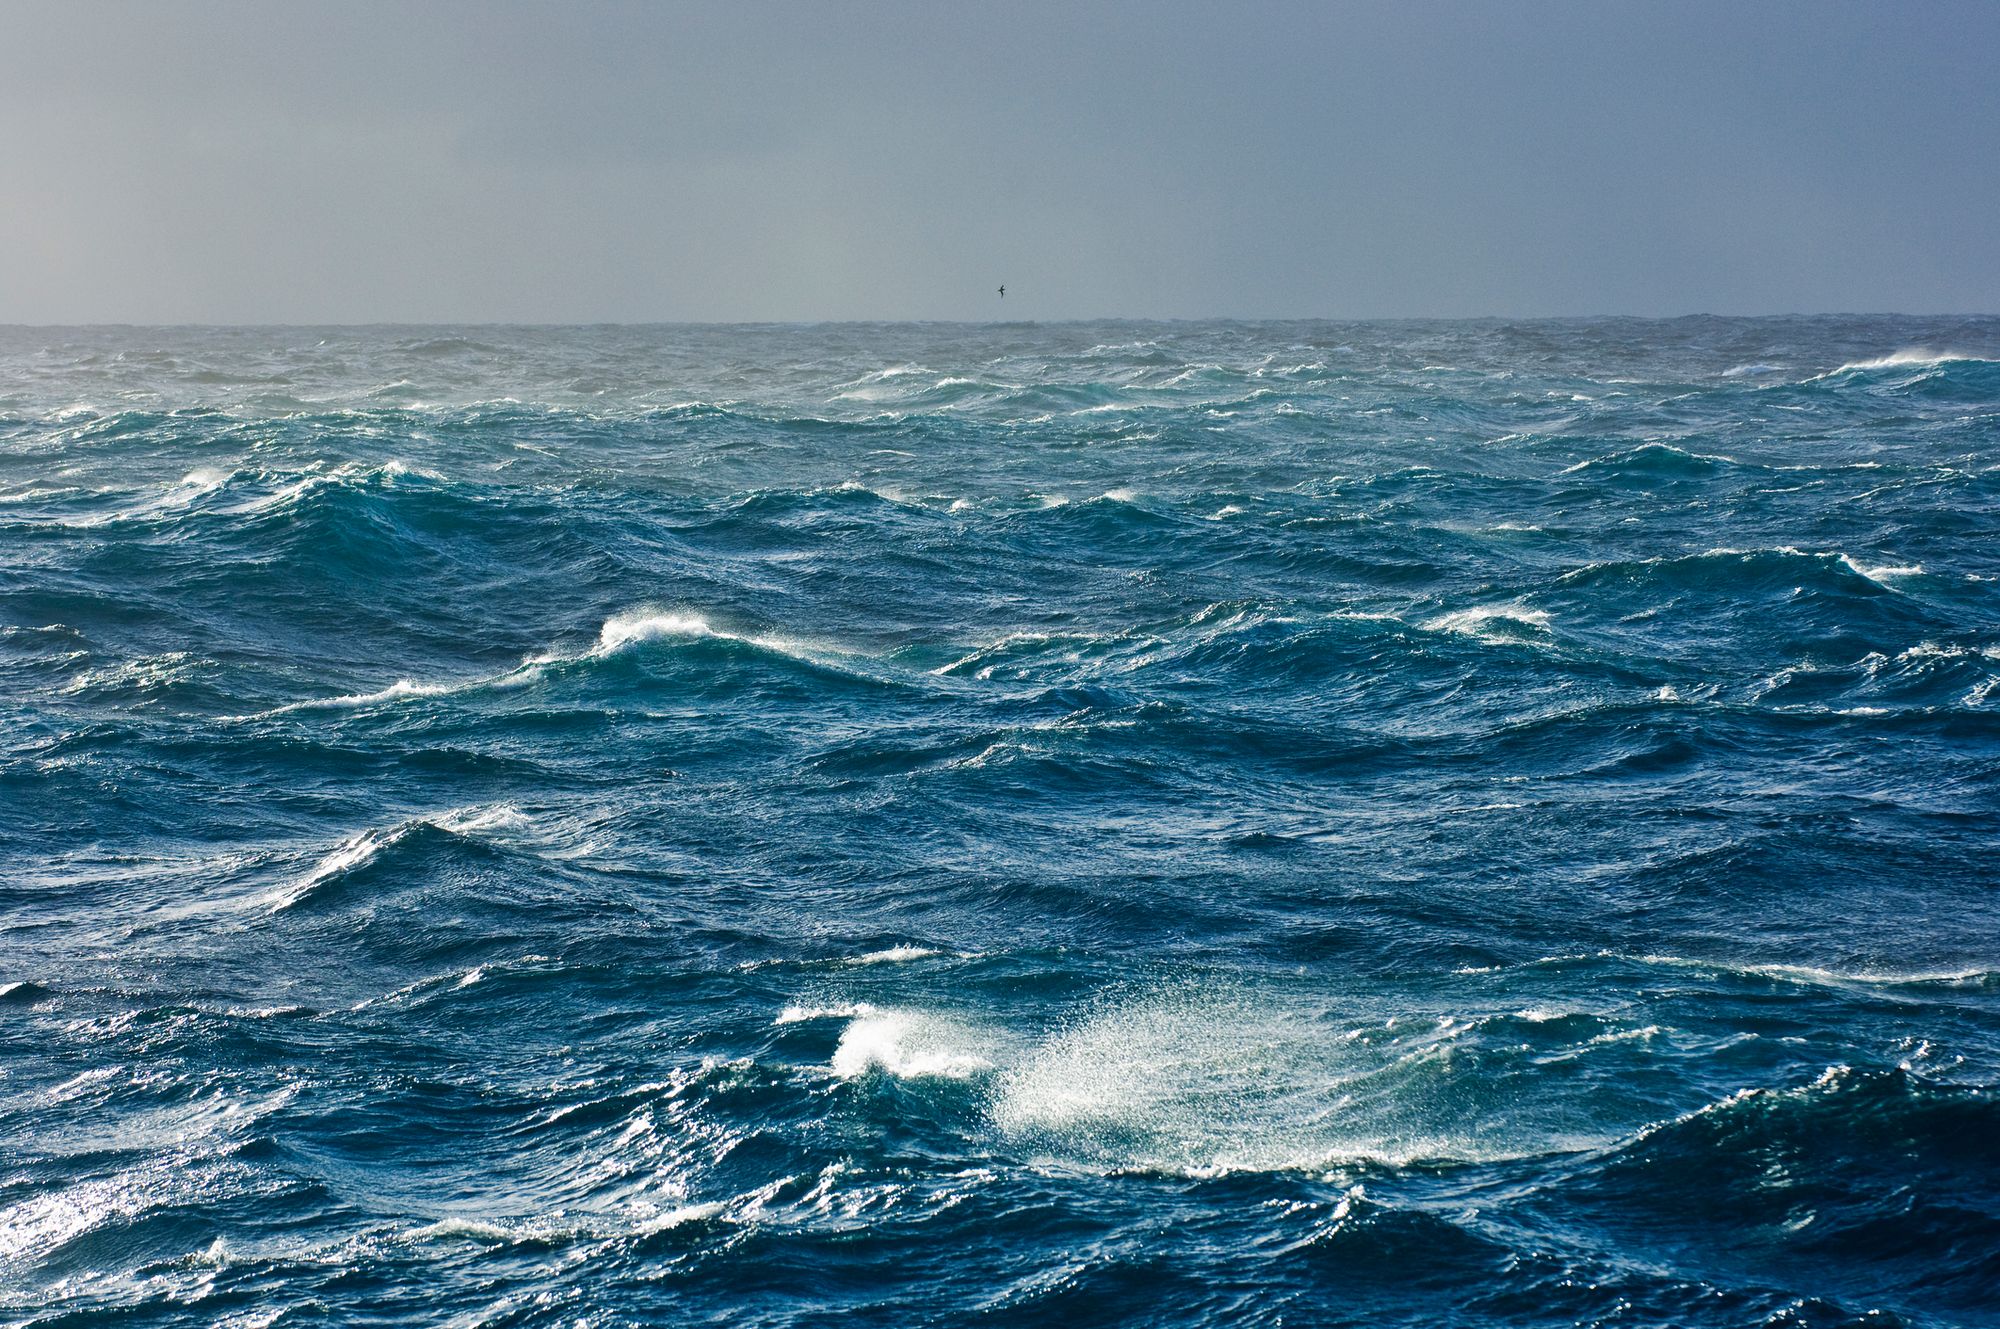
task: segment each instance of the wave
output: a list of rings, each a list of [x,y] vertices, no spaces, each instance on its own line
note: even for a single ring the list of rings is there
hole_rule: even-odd
[[[476,684],[425,683],[407,679],[400,679],[387,686],[370,692],[311,699],[286,704],[252,716],[234,718],[263,719],[301,711],[361,709],[410,699],[443,696]]]
[[[323,887],[338,880],[347,873],[372,861],[380,853],[415,831],[420,822],[409,822],[385,831],[369,830],[357,833],[325,855],[306,876],[289,886],[261,897],[257,903],[267,906],[270,913],[280,913],[311,900]]]
[[[163,655],[133,659],[84,671],[75,676],[63,690],[66,695],[86,696],[99,701],[131,699],[146,703],[179,693],[198,692],[200,682],[217,669],[216,661],[176,650]]]
[[[1469,637],[1490,644],[1510,644],[1547,642],[1551,616],[1545,611],[1529,607],[1517,601],[1503,604],[1477,606],[1436,616],[1422,623],[1423,630]]]
[[[1638,447],[1577,462],[1559,473],[1565,476],[1582,476],[1600,474],[1660,479],[1695,478],[1711,475],[1739,464],[1734,458],[1718,454],[1703,454],[1665,443],[1653,442]]]
[[[978,1030],[954,1017],[923,1011],[858,1007],[842,1033],[829,1066],[835,1075],[850,1080],[877,1073],[905,1080],[935,1079],[965,1080],[993,1068],[993,1061],[976,1049],[983,1040]]]
[[[1694,321],[1673,324],[374,331],[75,334],[209,349],[66,376],[60,332],[0,331],[0,636],[0,817],[12,962],[0,961],[0,1139],[10,1143],[0,1225],[32,1243],[3,1302],[27,1320],[313,1314],[358,1288],[385,1314],[636,1321],[754,1316],[918,1320],[1750,1324],[1976,1319],[1997,1285],[1992,894],[1983,890],[2000,701],[1992,364],[1885,364],[1805,387],[1794,380],[1881,347],[1986,347],[1996,322]],[[232,1109],[297,1084],[277,1118]],[[56,397],[103,411],[48,421]]]
[[[1661,953],[1635,953],[1603,950],[1546,956],[1518,964],[1474,967],[1458,970],[1465,975],[1488,974],[1510,970],[1557,970],[1614,966],[1687,970],[1712,975],[1813,987],[1869,989],[1924,988],[1965,988],[1975,990],[2000,987],[2000,971],[1978,968],[1906,969],[1860,965],[1841,968],[1794,963],[1693,957]]]
[[[485,691],[518,689],[596,663],[614,660],[658,643],[715,643],[748,648],[762,657],[785,660],[834,673],[846,679],[880,684],[896,677],[855,652],[802,641],[781,634],[735,633],[715,627],[705,616],[685,610],[639,609],[612,615],[603,621],[593,644],[581,650],[553,649],[529,655],[518,666],[495,673],[453,680],[428,681],[403,678],[379,689],[297,701],[252,714],[222,718],[237,722],[267,720],[300,713],[365,710],[456,697]]]
[[[1848,1134],[1879,1129],[1914,1152],[1911,1165],[1936,1170],[1950,1151],[1951,1130],[1989,1133],[2000,1124],[2000,1103],[1981,1088],[1930,1083],[1905,1070],[1858,1072],[1839,1067],[1802,1089],[1750,1089],[1653,1125],[1563,1102],[1561,1087],[1582,1058],[1613,1058],[1602,1074],[1633,1075],[1682,1046],[1683,1035],[1639,1018],[1553,1004],[1466,1016],[1359,1016],[1240,989],[1174,985],[1106,1003],[1035,1039],[937,1011],[856,1003],[787,1007],[778,1025],[845,1020],[827,1068],[843,1081],[973,1082],[978,1093],[960,1103],[982,1115],[1004,1148],[1033,1164],[1108,1173],[1186,1176],[1474,1166],[1566,1155],[1582,1191],[1630,1187],[1630,1176],[1669,1167],[1712,1178],[1701,1189],[1728,1191],[1728,1170],[1755,1172],[1769,1132],[1799,1148],[1827,1121]],[[1846,1159],[1868,1159],[1870,1149],[1856,1140]],[[1839,1145],[1821,1151],[1839,1161]]]
[[[1840,969],[1792,963],[1737,963],[1650,954],[1630,957],[1634,963],[1654,967],[1679,968],[1757,978],[1804,986],[1873,989],[1922,988],[1962,988],[1975,990],[2000,987],[2000,972],[1978,968],[1919,970],[1859,968]]]
[[[523,834],[532,834],[534,824],[517,808],[508,804],[467,806],[425,816],[413,817],[384,828],[372,828],[352,834],[323,855],[303,877],[282,887],[259,894],[252,902],[268,914],[281,914],[321,900],[391,853],[414,851],[420,856],[435,848],[449,848],[459,845],[485,846],[519,842]]]
[[[1048,1039],[998,1078],[992,1117],[1004,1137],[1076,1164],[1118,1171],[1192,1175],[1478,1163],[1575,1150],[1599,1141],[1582,1122],[1507,1124],[1501,1063],[1519,1056],[1520,1023],[1446,1016],[1346,1015],[1249,991],[1171,986],[1106,1006]],[[1533,1037],[1543,1046],[1572,1052],[1646,1035],[1644,1030],[1611,1031],[1593,1016],[1542,1022]],[[1478,1076],[1480,1058],[1490,1058],[1491,1095],[1445,1092],[1465,1075]]]
[[[1848,362],[1809,381],[1817,381],[1838,376],[1905,367],[1935,367],[1957,363],[1976,364],[2000,363],[1994,359],[1964,353],[1916,348],[1907,348],[1874,358]]]
[[[1897,590],[1892,582],[1924,574],[1921,565],[1889,563],[1867,564],[1841,551],[1807,551],[1789,545],[1764,548],[1713,548],[1700,553],[1592,563],[1563,572],[1557,582],[1566,586],[1600,586],[1608,582],[1648,582],[1682,590],[1704,590],[1733,595],[1756,589],[1794,588],[1803,580],[1829,590],[1875,592]]]
[[[339,516],[338,511],[316,512],[311,509],[318,500],[330,499],[337,504],[345,499],[448,497],[464,491],[439,472],[394,459],[378,462],[347,461],[331,466],[319,463],[294,468],[208,467],[192,470],[178,479],[153,488],[137,501],[111,510],[51,519],[47,524],[75,530],[99,530],[129,525],[179,526],[187,523],[220,521],[235,526],[270,525],[274,519],[298,523]],[[429,494],[402,494],[400,488],[421,481]],[[119,490],[102,490],[90,495],[94,500],[117,494]]]
[[[805,666],[821,676],[878,686],[900,681],[896,672],[860,652],[779,633],[735,631],[716,626],[705,615],[686,610],[643,608],[612,615],[603,622],[594,645],[580,654],[552,651],[529,657],[520,668],[500,677],[493,682],[514,685],[578,667],[641,654],[645,648],[661,643],[720,647],[730,652],[747,652],[751,658]]]
[[[1698,1243],[1738,1247],[1748,1238],[1766,1247],[1831,1258],[1843,1272],[1869,1270],[1867,1282],[1879,1286],[1884,1274],[1907,1291],[1945,1304],[1982,1305],[1989,1302],[2000,1224],[1989,1209],[1991,1181],[2000,1170],[2000,1101],[1989,1087],[1940,1083],[1901,1069],[1863,1070],[1836,1064],[1805,1086],[1749,1089],[1643,1132],[1600,1160],[1567,1194],[1583,1206],[1630,1205],[1641,1196],[1647,1222],[1674,1224]]]
[[[727,1205],[712,1201],[659,1208],[632,1218],[593,1217],[483,1218],[459,1215],[438,1219],[408,1230],[401,1239],[417,1244],[464,1242],[487,1246],[522,1247],[554,1247],[586,1242],[597,1243],[649,1237],[679,1229],[705,1227],[727,1216]]]
[[[1601,1146],[1607,1138],[1576,1113],[1521,1114],[1507,1102],[1508,1086],[1533,1060],[1548,1066],[1579,1057],[1641,1055],[1659,1027],[1570,1010],[1416,1018],[1333,1011],[1230,985],[1171,984],[1101,1002],[1040,1037],[933,1009],[840,1001],[787,1005],[773,1023],[780,1028],[844,1021],[826,1068],[844,1081],[974,1082],[977,1110],[1010,1150],[1067,1167],[1187,1176],[1490,1162]],[[1480,1074],[1493,1078],[1490,1092],[1444,1091]]]
[[[706,618],[686,613],[641,611],[612,616],[602,625],[593,654],[600,657],[615,653],[628,646],[662,639],[716,636]]]
[[[898,964],[938,957],[946,953],[938,949],[914,944],[901,944],[895,946],[844,959],[842,963],[849,966],[870,966],[884,964]]]

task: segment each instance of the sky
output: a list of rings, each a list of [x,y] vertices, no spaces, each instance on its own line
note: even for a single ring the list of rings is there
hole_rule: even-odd
[[[1151,317],[1404,317],[1622,314],[2000,311],[2000,4],[1665,0],[1386,2],[611,3],[606,1],[0,0],[0,323],[542,322]]]

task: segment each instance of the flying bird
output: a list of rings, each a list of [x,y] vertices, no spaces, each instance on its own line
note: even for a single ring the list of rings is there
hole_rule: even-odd
[[[999,296],[1004,299],[1006,288],[1003,283],[998,289]]]

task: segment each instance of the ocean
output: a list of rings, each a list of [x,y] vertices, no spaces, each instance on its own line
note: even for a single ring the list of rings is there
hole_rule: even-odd
[[[23,1325],[1963,1326],[2000,1320],[2000,318],[739,326],[0,329],[0,1321]]]

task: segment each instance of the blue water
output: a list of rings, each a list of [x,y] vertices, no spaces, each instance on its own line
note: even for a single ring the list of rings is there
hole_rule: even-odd
[[[1691,320],[1644,322],[0,331],[0,1320],[38,1325],[1983,1325],[2000,1313],[2000,319]]]

